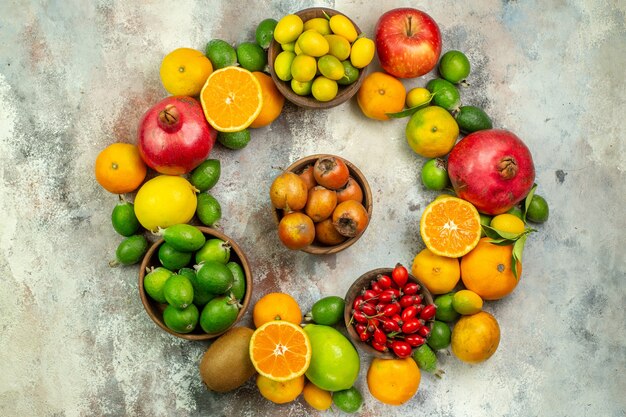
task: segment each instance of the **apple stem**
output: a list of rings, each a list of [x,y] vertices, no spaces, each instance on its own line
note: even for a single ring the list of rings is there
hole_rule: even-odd
[[[411,37],[413,33],[412,30],[412,16],[408,16],[408,21],[407,34],[410,38]]]

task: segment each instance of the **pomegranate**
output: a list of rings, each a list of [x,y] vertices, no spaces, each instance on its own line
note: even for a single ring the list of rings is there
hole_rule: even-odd
[[[140,122],[138,132],[138,148],[141,156],[147,165],[160,173],[170,175],[181,175],[189,172],[207,159],[216,141],[217,133],[206,120],[200,103],[192,97],[182,96],[167,97],[149,109],[143,116]]]
[[[467,136],[455,145],[448,157],[448,172],[453,188],[458,196],[472,203],[480,212],[491,215],[497,215],[505,212],[525,198],[533,185],[535,177],[535,171],[531,153],[522,140],[512,133],[505,130],[490,129],[476,132]]]

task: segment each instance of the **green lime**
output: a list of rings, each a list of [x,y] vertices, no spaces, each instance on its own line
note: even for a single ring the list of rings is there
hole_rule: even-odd
[[[192,285],[194,292],[193,303],[197,306],[202,306],[215,297],[215,295],[201,288],[196,274],[195,270],[191,268],[181,268],[178,272],[178,274],[184,276],[189,279]]]
[[[197,195],[197,203],[196,214],[199,220],[205,225],[211,227],[221,219],[221,206],[217,200],[211,194],[207,193],[201,193]]]
[[[138,263],[142,259],[148,248],[148,243],[146,239],[143,235],[134,235],[124,239],[118,246],[116,250],[116,255],[117,263],[125,265],[130,265]]]
[[[182,310],[169,305],[163,312],[163,320],[168,328],[178,333],[189,333],[194,330],[197,324],[199,316],[199,312],[197,308],[194,304],[191,304]]]
[[[225,264],[214,261],[205,261],[195,266],[198,285],[204,291],[214,294],[225,294],[232,288],[234,281],[234,277],[230,269]]]
[[[317,64],[319,70],[322,75],[332,80],[337,81],[344,77],[345,73],[345,69],[341,61],[332,55],[324,55],[318,59]]]
[[[279,54],[276,58],[274,62],[274,71],[276,75],[280,80],[285,81],[289,81],[292,79],[291,68],[293,61],[297,55],[292,51],[285,50]]]
[[[426,344],[424,344],[419,347],[413,352],[412,357],[417,364],[419,368],[426,372],[431,373],[437,372],[437,357],[433,350]]]
[[[359,70],[353,66],[349,60],[341,61],[344,68],[344,76],[340,79],[336,81],[340,85],[349,85],[353,83],[358,79],[359,75]]]
[[[434,94],[431,103],[450,111],[455,111],[460,106],[460,95],[456,87],[451,82],[438,78],[429,81],[426,86],[429,91]]]
[[[127,237],[131,236],[137,232],[140,226],[140,224],[134,212],[134,205],[120,197],[120,201],[115,207],[112,212],[111,219],[113,227],[118,234]]]
[[[206,241],[204,234],[197,227],[187,224],[177,224],[167,227],[166,229],[162,229],[161,234],[164,240],[176,250],[184,252],[193,252],[201,248]]]
[[[209,41],[206,47],[206,55],[211,62],[214,70],[237,64],[237,52],[230,44],[223,40],[218,39],[214,39]]]
[[[479,213],[481,226],[491,226],[490,225],[492,219],[492,216],[486,215],[488,214]],[[483,228],[481,227],[481,237],[485,237],[486,235]]]
[[[517,205],[514,206],[505,213],[512,214],[520,219],[523,219],[523,213],[521,208]]]
[[[208,240],[202,248],[196,252],[195,259],[196,263],[198,264],[202,262],[215,261],[224,264],[228,263],[230,256],[230,252],[231,248],[229,243],[217,238],[213,238]]]
[[[166,268],[170,270],[177,270],[189,264],[192,258],[193,254],[190,252],[183,252],[176,249],[173,246],[166,242],[160,245],[158,252],[158,257],[162,265]]]
[[[172,306],[178,308],[183,309],[192,304],[194,296],[193,291],[193,287],[188,278],[182,275],[172,274],[165,283],[163,289],[164,296],[167,302]]]
[[[237,301],[230,297],[226,296],[222,296],[211,299],[203,308],[200,317],[200,324],[203,330],[207,333],[216,333],[224,331],[234,323],[239,312],[239,305]]]
[[[347,413],[354,413],[358,411],[361,407],[363,403],[363,398],[360,392],[353,386],[349,389],[337,391],[333,393],[332,398],[333,402],[337,408]]]
[[[166,303],[167,301],[165,298],[163,290],[165,283],[168,278],[172,276],[173,272],[163,267],[159,267],[153,268],[145,275],[143,285],[146,292],[151,298],[160,303]]]
[[[311,311],[305,315],[305,320],[311,320],[318,324],[323,325],[333,326],[339,322],[343,317],[345,307],[345,303],[344,299],[338,296],[327,296],[317,301],[312,307]]]
[[[444,79],[454,84],[458,83],[467,77],[470,72],[470,63],[466,55],[459,51],[455,50],[450,50],[441,57],[439,64],[439,73]]]
[[[215,159],[208,159],[193,170],[190,176],[190,183],[201,192],[207,191],[215,186],[219,179],[221,174],[221,165],[219,160]]]
[[[274,30],[278,22],[275,19],[269,18],[260,22],[256,29],[255,34],[255,38],[258,45],[264,49],[268,49],[274,37]]]
[[[446,162],[440,158],[434,158],[425,163],[421,171],[421,180],[425,187],[431,190],[442,190],[449,185],[449,178],[446,167]]]
[[[218,132],[217,139],[221,144],[227,148],[234,150],[238,150],[243,148],[247,146],[251,138],[250,133],[248,129],[244,129],[236,132]]]
[[[459,129],[466,134],[482,130],[490,129],[493,127],[492,122],[488,115],[481,109],[475,106],[461,106],[455,116]]]
[[[536,223],[542,223],[548,220],[549,214],[549,207],[547,201],[542,197],[540,195],[534,194],[526,212],[526,218],[530,221]]]
[[[459,315],[454,309],[452,305],[454,293],[450,293],[446,294],[437,296],[434,300],[435,305],[437,306],[435,318],[440,321],[451,322],[455,320]]]
[[[267,64],[267,55],[263,48],[257,44],[252,42],[244,42],[237,46],[236,52],[238,61],[241,67],[249,71],[263,71]]]
[[[242,300],[245,294],[246,288],[246,283],[245,276],[244,272],[242,268],[237,262],[231,261],[226,264],[226,266],[231,272],[233,276],[233,284],[230,290],[232,294],[238,301]]]
[[[297,95],[304,96],[311,94],[312,81],[302,82],[292,79],[290,83],[291,84],[291,88]]]
[[[427,343],[434,350],[438,350],[443,349],[449,346],[451,341],[451,331],[449,325],[443,322],[435,320],[433,323],[430,335],[429,335]]]

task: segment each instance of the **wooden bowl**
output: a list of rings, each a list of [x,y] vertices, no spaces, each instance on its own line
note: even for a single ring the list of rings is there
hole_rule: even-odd
[[[354,327],[351,322],[352,308],[354,301],[364,288],[369,287],[370,283],[375,280],[380,275],[386,275],[390,277],[394,268],[379,268],[367,272],[361,276],[351,285],[346,294],[345,299],[344,320],[347,331],[354,344],[368,353],[381,358],[393,359],[398,357],[392,352],[381,352],[373,348],[369,343],[361,341]],[[431,294],[424,284],[411,274],[409,272],[409,280],[420,285],[419,293],[423,300],[424,305],[429,305],[434,303],[433,298]],[[434,319],[427,322],[428,326],[432,329]],[[418,348],[413,348],[414,351]]]
[[[299,96],[291,90],[290,82],[286,82],[279,79],[275,73],[273,65],[277,56],[282,50],[280,44],[275,40],[273,40],[268,50],[268,61],[270,73],[273,80],[278,89],[285,98],[297,106],[310,109],[326,109],[334,107],[343,103],[348,100],[357,93],[366,74],[366,67],[359,70],[360,74],[355,82],[346,86],[339,85],[337,96],[332,100],[325,102],[318,101],[312,96]],[[325,18],[325,13],[329,16],[343,14],[333,9],[319,7],[303,9],[294,14],[298,16],[305,22],[314,18]],[[360,28],[351,20],[358,34],[362,34]]]
[[[363,205],[367,211],[370,222],[371,221],[373,205],[372,204],[372,195],[370,186],[362,172],[353,164],[344,158],[335,155],[327,154],[317,154],[305,157],[291,164],[286,170],[299,174],[307,167],[314,164],[320,157],[334,157],[343,160],[347,166],[350,174],[360,186],[363,192]],[[354,237],[350,238],[335,246],[328,246],[321,244],[316,241],[312,244],[300,250],[315,255],[325,255],[337,253],[353,245],[363,234],[367,228],[362,233]],[[276,209],[272,209],[277,226],[282,218],[282,210]]]
[[[227,329],[218,333],[205,333],[198,323],[193,332],[184,334],[175,332],[167,327],[163,320],[163,312],[168,305],[159,303],[148,296],[144,289],[144,280],[147,268],[161,266],[158,256],[158,249],[164,241],[163,239],[156,241],[149,249],[144,257],[140,267],[139,276],[139,291],[142,303],[147,313],[154,322],[163,330],[175,336],[189,340],[207,340],[215,338],[224,333],[234,326],[244,315],[249,305],[252,292],[253,281],[249,263],[245,255],[241,249],[231,238],[216,230],[207,227],[199,226],[195,226],[204,233],[207,238],[217,238],[228,242],[231,246],[230,260],[240,264],[244,272],[246,283],[246,291],[242,302],[242,306],[234,323]]]

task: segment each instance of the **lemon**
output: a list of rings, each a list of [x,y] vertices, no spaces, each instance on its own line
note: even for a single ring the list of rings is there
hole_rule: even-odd
[[[483,302],[482,298],[476,293],[470,290],[465,289],[457,292],[453,295],[452,305],[455,311],[463,315],[470,315],[478,313],[482,310]]]
[[[283,51],[289,51],[294,52],[295,48],[295,40],[294,42],[286,43],[287,44],[282,44],[281,47]]]
[[[277,77],[283,81],[289,81],[292,79],[291,70],[292,63],[296,55],[294,52],[288,51],[282,51],[276,58],[274,64],[274,70]]]
[[[160,72],[161,81],[167,92],[173,95],[198,96],[209,75],[214,70],[211,61],[201,52],[197,50],[189,48],[179,48],[166,55],[161,63]]]
[[[331,34],[323,36],[329,44],[329,54],[334,56],[341,61],[346,60],[350,55],[351,50],[351,46],[349,42],[343,37],[338,35]]]
[[[350,55],[350,60],[353,66],[357,68],[363,68],[367,66],[372,60],[374,56],[375,52],[375,45],[373,41],[368,38],[363,37],[358,39],[353,43]]]
[[[358,35],[358,34],[352,22],[346,16],[337,14],[331,17],[329,21],[330,28],[334,34],[339,35],[345,37],[351,44],[355,41]]]
[[[513,214],[506,213],[500,214],[492,218],[490,224],[491,227],[499,231],[517,234],[524,232],[525,228],[525,223],[518,217]]]
[[[141,225],[148,230],[155,231],[160,227],[166,228],[172,225],[183,223],[188,223],[192,218],[196,210],[197,203],[196,194],[196,189],[184,178],[177,176],[160,175],[146,182],[139,190],[135,199],[135,213]]]
[[[434,158],[446,155],[453,147],[459,134],[459,129],[457,123],[447,110],[438,106],[429,106],[414,113],[406,127],[406,134],[407,140],[411,148],[419,155],[429,158]]]
[[[297,41],[297,45],[299,46],[303,54],[309,55],[313,57],[320,57],[328,53],[329,49],[329,45],[327,40],[320,33],[315,30],[307,30],[300,35]]]
[[[317,63],[320,73],[324,76],[332,80],[336,81],[341,79],[345,74],[345,70],[343,65],[339,59],[332,55],[325,55],[320,57]]]
[[[410,108],[419,107],[417,106],[423,107],[429,104],[431,100],[432,96],[429,90],[425,88],[421,87],[417,87],[412,89],[407,93],[406,100],[406,107]]]
[[[319,76],[313,81],[312,86],[312,95],[319,101],[325,102],[333,99],[336,97],[338,90],[338,85],[336,81],[327,78],[323,76]]]
[[[291,68],[291,74],[294,79],[300,82],[304,82],[311,81],[315,77],[317,70],[317,64],[315,59],[311,56],[304,54],[300,54],[295,57],[292,63]]]
[[[329,21],[325,18],[314,18],[304,22],[304,31],[310,30],[314,30],[323,35],[328,35],[332,33],[330,28]]]
[[[274,30],[274,38],[278,43],[283,44],[293,42],[299,37],[303,30],[304,24],[301,18],[296,15],[291,14],[285,16],[279,20]]]

